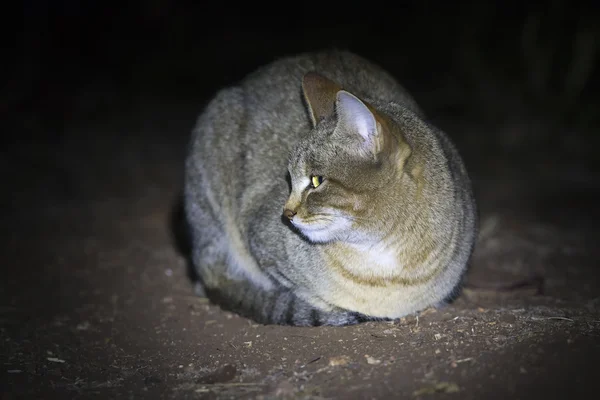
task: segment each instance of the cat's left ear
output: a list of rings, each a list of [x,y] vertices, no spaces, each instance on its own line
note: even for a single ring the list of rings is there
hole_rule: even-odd
[[[314,128],[317,124],[322,120],[334,114],[335,108],[336,94],[341,90],[341,86],[329,79],[315,72],[309,72],[304,75],[302,85],[303,92],[308,108],[309,114]]]
[[[357,136],[361,143],[360,148],[366,152],[375,155],[381,151],[383,146],[383,141],[382,126],[377,120],[376,116],[369,106],[358,98],[347,91],[342,90],[337,93],[336,106],[336,110],[338,117],[338,125],[336,129],[339,133],[349,134]]]

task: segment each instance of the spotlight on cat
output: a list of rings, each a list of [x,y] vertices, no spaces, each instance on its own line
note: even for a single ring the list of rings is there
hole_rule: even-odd
[[[222,306],[265,324],[314,325],[348,325],[371,319],[395,319],[445,302],[459,287],[473,249],[477,228],[476,207],[468,174],[461,158],[449,136],[431,124],[409,93],[387,71],[357,55],[346,51],[324,51],[280,59],[249,74],[243,81],[220,91],[198,118],[186,161],[185,192],[185,213],[191,231],[193,263],[210,298]]]

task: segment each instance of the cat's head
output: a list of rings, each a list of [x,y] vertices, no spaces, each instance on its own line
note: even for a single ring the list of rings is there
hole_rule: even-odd
[[[290,195],[284,207],[284,215],[305,237],[314,242],[346,241],[358,242],[385,231],[386,217],[391,209],[397,206],[398,182],[403,166],[410,154],[410,148],[398,133],[394,122],[363,100],[343,89],[334,82],[318,74],[312,72],[305,75],[302,87],[313,129],[300,140],[291,153],[288,166],[292,186]]]

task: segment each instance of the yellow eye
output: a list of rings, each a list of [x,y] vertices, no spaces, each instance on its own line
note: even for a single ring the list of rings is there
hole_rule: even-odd
[[[311,184],[313,188],[318,188],[316,187],[320,186],[323,181],[323,177],[321,176],[312,176],[311,179]]]

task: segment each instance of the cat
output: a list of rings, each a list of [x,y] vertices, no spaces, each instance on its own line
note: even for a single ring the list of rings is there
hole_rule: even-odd
[[[190,234],[192,262],[207,295],[214,303],[261,323],[305,326],[353,324],[369,320],[390,320],[443,304],[457,293],[473,249],[478,224],[476,206],[467,171],[454,145],[444,133],[429,124],[413,97],[377,64],[347,50],[324,50],[284,57],[252,72],[238,84],[219,91],[202,112],[193,130],[185,165],[184,210]]]

